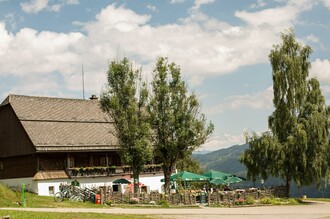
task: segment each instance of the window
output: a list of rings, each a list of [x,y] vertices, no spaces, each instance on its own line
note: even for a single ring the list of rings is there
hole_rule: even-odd
[[[54,195],[54,186],[49,186],[49,195]]]
[[[107,166],[107,161],[106,157],[102,154],[93,154],[91,158],[92,159],[91,164],[92,162],[92,166]]]
[[[113,192],[118,192],[119,190],[119,186],[117,185],[113,185]]]

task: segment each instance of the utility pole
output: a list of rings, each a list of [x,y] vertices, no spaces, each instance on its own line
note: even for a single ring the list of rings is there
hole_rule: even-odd
[[[82,81],[83,95],[83,99],[85,99],[85,93],[84,86],[85,88],[84,83],[84,67],[82,63]]]

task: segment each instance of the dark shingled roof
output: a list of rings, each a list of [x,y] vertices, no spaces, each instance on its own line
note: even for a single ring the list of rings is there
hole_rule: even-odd
[[[109,119],[108,115],[102,112],[98,100],[67,99],[63,98],[40,97],[16,95],[9,95],[1,105],[10,104],[21,122],[37,151],[66,151],[89,150],[115,150],[117,143],[116,139],[111,132],[113,126]]]

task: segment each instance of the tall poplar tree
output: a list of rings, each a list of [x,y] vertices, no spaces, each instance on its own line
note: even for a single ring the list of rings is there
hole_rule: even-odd
[[[254,180],[258,174],[265,178],[269,175],[281,177],[285,182],[288,197],[292,180],[299,186],[315,184],[320,185],[321,179],[326,177],[329,165],[328,160],[329,153],[328,132],[328,123],[327,107],[323,96],[321,92],[318,80],[314,78],[309,79],[309,72],[310,64],[309,59],[312,49],[308,46],[304,46],[296,41],[292,30],[282,34],[282,44],[274,46],[269,55],[272,69],[274,97],[273,101],[275,110],[269,117],[268,121],[270,132],[261,136],[253,135],[248,138],[251,147],[245,151],[240,160],[248,167],[248,176]]]
[[[138,192],[139,175],[145,163],[151,159],[152,152],[149,139],[150,141],[151,130],[148,121],[148,117],[146,109],[146,105],[148,96],[146,85],[141,83],[140,74],[142,73],[138,70],[134,70],[130,61],[126,57],[121,61],[114,61],[109,65],[109,69],[107,73],[108,85],[107,90],[102,93],[101,98],[101,107],[104,112],[108,113],[110,117],[114,122],[114,133],[118,140],[118,143],[120,147],[120,154],[125,163],[130,165],[133,171],[134,185],[134,193]]]
[[[154,152],[156,157],[162,165],[164,173],[165,189],[165,193],[168,193],[170,188],[170,177],[174,169],[177,162],[187,156],[190,156],[193,151],[206,141],[209,136],[213,131],[214,127],[212,123],[207,123],[205,116],[200,113],[200,105],[195,94],[188,94],[187,88],[185,83],[182,79],[180,69],[175,63],[168,63],[168,58],[159,58],[157,61],[152,84],[152,88],[153,94],[150,100],[149,109],[152,127],[154,132],[153,137]]]

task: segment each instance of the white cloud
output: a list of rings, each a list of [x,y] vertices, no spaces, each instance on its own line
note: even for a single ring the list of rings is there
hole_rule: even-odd
[[[11,29],[14,30],[16,29],[16,25],[17,25],[15,17],[15,13],[9,13],[5,15],[4,18],[4,22],[7,24],[9,24]]]
[[[306,39],[308,42],[317,43],[321,42],[320,41],[319,38],[314,35],[315,34],[311,34],[307,36]]]
[[[330,0],[323,0],[323,4],[330,10]]]
[[[49,32],[48,31],[38,32],[35,30],[27,28],[22,29],[14,35],[7,32],[3,23],[0,23],[0,35],[2,42],[0,45],[0,76],[8,76],[20,78],[25,78],[24,82],[29,80],[31,78],[48,78],[56,72],[60,72],[62,78],[63,77],[67,87],[72,90],[76,90],[77,82],[77,78],[72,77],[76,74],[80,75],[81,70],[76,70],[81,66],[77,64],[82,62],[79,52],[75,48],[84,37],[81,33],[68,33],[68,34]],[[53,83],[53,79],[49,79],[49,84]],[[16,86],[19,87],[19,81],[17,81]],[[49,90],[52,88],[51,85]]]
[[[79,0],[68,0],[65,2],[69,5],[78,5],[79,4]]]
[[[20,80],[18,84],[9,91],[9,93],[20,94],[25,94],[36,95],[40,96],[45,95],[45,96],[49,95],[48,91],[51,90],[59,90],[59,85],[55,80],[51,80],[50,81],[48,77],[44,77],[32,76],[24,80]]]
[[[293,22],[295,21],[297,15],[298,10],[294,8],[288,7],[284,8],[275,8],[267,9],[257,12],[252,13],[252,12],[241,11],[237,11],[235,14],[237,17],[243,20],[249,25],[256,27],[259,27],[265,29],[272,28],[276,28],[277,32],[293,26]]]
[[[152,5],[147,5],[147,8],[152,11],[154,12],[158,12],[158,10],[156,6]]]
[[[20,4],[22,10],[27,13],[32,13],[36,14],[40,12],[41,11],[45,11],[59,12],[63,5],[75,5],[79,4],[79,0],[62,0],[58,3],[54,4],[49,4],[49,0],[32,0],[29,2],[24,2]]]
[[[20,4],[23,11],[27,13],[37,13],[46,8],[47,8],[48,4],[48,0],[32,0],[29,2],[24,2]]]
[[[243,108],[260,109],[272,109],[273,89],[274,88],[270,87],[264,91],[253,94],[241,95],[229,96],[231,97],[226,98],[225,102],[214,107],[210,109],[208,113],[213,114],[221,113],[222,112],[228,110],[237,110],[237,111]]]
[[[250,5],[250,8],[257,9],[257,8],[261,8],[266,6],[266,2],[265,4],[264,0],[257,0],[257,2]]]
[[[330,84],[330,61],[327,59],[322,60],[320,59],[316,59],[315,61],[311,63],[312,66],[310,71],[310,75],[311,77],[315,77],[322,83]]]
[[[90,34],[94,35],[98,33],[100,34],[108,32],[109,33],[115,30],[121,32],[130,32],[134,30],[137,30],[144,25],[149,21],[150,17],[149,15],[138,15],[132,10],[121,7],[116,8],[115,5],[110,5],[104,9],[98,14],[96,16],[97,22],[88,23],[85,27],[89,32]],[[97,31],[97,33],[93,33],[93,31]],[[131,36],[134,37],[136,36]]]
[[[50,11],[59,12],[61,8],[62,5],[60,4],[56,4],[52,5],[48,7]]]
[[[276,32],[281,32],[286,29],[293,26],[297,21],[299,17],[300,13],[310,9],[317,3],[307,0],[291,0],[289,1],[282,1],[286,3],[286,4],[280,7],[266,9],[261,11],[256,12],[236,11],[235,15],[245,21],[248,25],[256,27],[262,27],[263,29],[270,28],[276,28]]]
[[[324,85],[320,87],[322,88],[321,89],[322,93],[326,100],[326,103],[329,103],[330,101],[330,85]]]
[[[170,4],[174,4],[181,3],[185,2],[185,0],[171,0]]]
[[[288,10],[289,5],[274,9],[275,11],[268,9],[255,13],[237,12],[238,17],[246,21],[247,26],[235,26],[208,16],[200,12],[193,13],[187,18],[177,23],[154,26],[149,25],[151,16],[137,13],[122,6],[109,5],[97,14],[94,21],[86,23],[80,23],[86,34],[78,33],[60,33],[44,31],[39,32],[30,28],[23,28],[15,34],[8,32],[4,25],[0,23],[0,36],[2,41],[0,45],[0,75],[12,74],[18,76],[33,74],[45,76],[54,72],[59,72],[69,90],[77,90],[81,87],[80,83],[81,63],[85,65],[86,79],[86,88],[98,94],[101,86],[105,84],[107,61],[121,53],[126,56],[133,58],[138,64],[143,64],[144,72],[150,73],[154,67],[155,59],[160,56],[167,56],[181,66],[182,71],[188,80],[195,84],[202,83],[203,79],[211,76],[227,74],[232,72],[243,66],[268,62],[268,54],[273,44],[280,40],[278,33],[286,27],[282,24],[289,25],[298,17],[299,10]],[[241,99],[237,96],[226,102],[233,107],[239,108],[240,102],[233,99],[239,100],[249,104],[243,100],[252,97],[246,96]],[[33,1],[29,6],[31,11],[45,10],[43,6],[35,7],[37,1]],[[278,23],[267,18],[274,14],[283,15]],[[196,1],[199,5],[209,3],[213,1]],[[261,19],[266,19],[267,25],[259,25]],[[256,102],[256,106],[266,104],[263,102]]]
[[[227,133],[226,133],[222,135],[211,137],[206,143],[201,146],[197,151],[213,151],[222,149],[230,147],[234,145],[238,145],[246,143],[245,142],[244,132],[240,133],[242,134],[235,135]]]
[[[193,7],[190,9],[194,11],[194,10],[198,10],[202,5],[210,4],[214,2],[216,0],[195,0]]]

